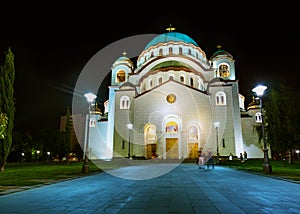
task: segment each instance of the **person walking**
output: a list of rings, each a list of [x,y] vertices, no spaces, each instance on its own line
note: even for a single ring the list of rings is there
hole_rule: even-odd
[[[244,151],[243,157],[244,163],[247,159],[247,153],[248,152]]]
[[[212,169],[214,169],[214,163],[215,165],[214,158],[211,152],[208,152],[207,162],[206,163],[207,169],[209,169],[211,165]]]
[[[204,152],[200,150],[199,155],[199,159],[198,163],[199,169],[204,169],[205,159],[205,153]]]
[[[244,162],[243,157],[243,153],[240,153],[240,160],[242,164]]]

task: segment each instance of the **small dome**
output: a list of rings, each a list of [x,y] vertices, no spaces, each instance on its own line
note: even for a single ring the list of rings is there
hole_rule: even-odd
[[[102,115],[102,112],[100,108],[99,109],[97,102],[95,105],[95,109],[90,111],[92,112],[90,113],[98,115]]]
[[[210,58],[210,60],[215,59],[213,58],[221,57],[223,56],[228,57],[233,59],[233,56],[231,54],[226,51],[220,48],[222,47],[219,45],[217,47],[219,50],[214,53],[213,54]]]
[[[247,108],[247,110],[252,109],[259,109],[260,107],[260,102],[257,98],[256,100],[255,97],[252,97],[252,99],[251,104],[250,102]]]
[[[126,54],[128,53],[124,52],[123,51],[123,56],[120,57],[114,62],[113,67],[114,67],[120,64],[124,64],[133,69],[134,65],[130,58],[126,57]]]
[[[149,42],[145,48],[145,50],[152,46],[154,46],[160,43],[166,43],[170,41],[177,42],[183,42],[188,44],[192,44],[198,47],[198,45],[193,39],[186,35],[182,33],[176,32],[169,32],[167,33],[166,33],[159,35],[153,39],[153,40]]]

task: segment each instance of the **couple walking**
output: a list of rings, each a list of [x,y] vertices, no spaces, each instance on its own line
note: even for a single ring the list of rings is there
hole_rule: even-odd
[[[209,150],[207,157],[206,154],[201,150],[200,149],[199,154],[198,163],[199,169],[205,169],[205,164],[206,166],[206,167],[208,170],[211,165],[212,169],[214,169],[214,160],[211,152]]]

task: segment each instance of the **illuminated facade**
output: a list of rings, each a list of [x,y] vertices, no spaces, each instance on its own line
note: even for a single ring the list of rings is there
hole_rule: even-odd
[[[197,158],[200,149],[206,152],[212,151],[215,155],[218,146],[220,156],[227,156],[231,153],[237,156],[247,150],[248,158],[262,158],[263,154],[261,147],[258,143],[258,134],[252,128],[259,109],[249,111],[244,109],[244,98],[239,92],[239,86],[236,78],[235,63],[233,56],[219,46],[217,51],[209,58],[193,39],[182,33],[172,31],[157,36],[149,42],[137,59],[135,63],[124,54],[113,63],[111,70],[111,80],[109,88],[109,98],[106,104],[107,120],[101,121],[95,124],[95,130],[90,131],[90,159],[108,159],[120,157],[129,157],[173,159]],[[219,122],[218,132],[214,126],[214,122]],[[128,128],[128,124],[132,124],[132,130]]]

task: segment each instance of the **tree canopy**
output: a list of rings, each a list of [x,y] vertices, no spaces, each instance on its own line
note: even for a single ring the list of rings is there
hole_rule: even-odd
[[[2,141],[0,147],[0,159],[1,171],[4,172],[4,165],[9,154],[12,143],[12,134],[14,125],[15,109],[14,88],[15,76],[14,55],[10,47],[5,54],[5,59],[3,65],[0,66],[0,112],[5,114],[7,117],[7,125],[4,133],[5,137]]]

